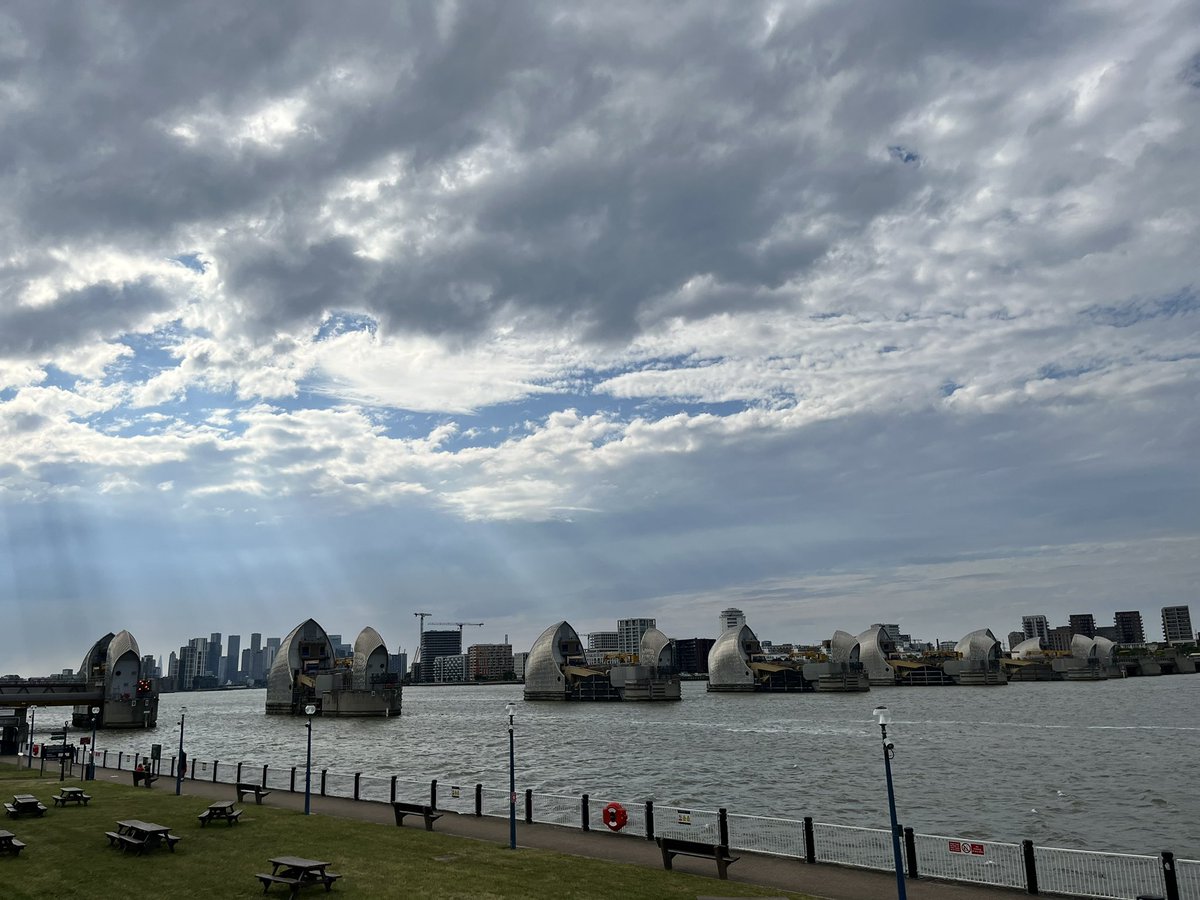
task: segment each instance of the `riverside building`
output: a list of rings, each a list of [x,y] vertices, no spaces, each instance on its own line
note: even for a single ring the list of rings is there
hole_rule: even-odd
[[[1192,623],[1190,617],[1190,610],[1187,605],[1165,606],[1161,611],[1164,641],[1168,643],[1190,643],[1195,641],[1196,637],[1192,629]]]

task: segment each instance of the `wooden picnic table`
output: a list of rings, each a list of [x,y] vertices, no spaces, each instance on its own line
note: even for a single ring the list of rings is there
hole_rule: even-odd
[[[5,808],[9,817],[16,818],[22,815],[32,815],[43,816],[47,808],[35,796],[27,794],[15,794],[12,803],[5,803]]]
[[[107,832],[111,844],[126,849],[134,849],[140,852],[144,849],[152,849],[165,843],[170,852],[174,852],[174,845],[181,839],[169,833],[169,827],[139,820],[122,820],[117,822],[117,833]]]
[[[0,830],[0,853],[10,853],[17,856],[22,848],[26,847],[24,843],[16,839],[14,834],[5,830]]]
[[[225,820],[230,826],[237,823],[243,810],[235,808],[235,800],[216,801],[209,805],[205,812],[197,815],[202,827],[210,820]]]
[[[55,804],[64,807],[69,802],[86,805],[90,801],[91,797],[82,788],[63,786],[58,794],[52,797]]]
[[[328,871],[329,862],[290,856],[281,856],[269,860],[272,866],[271,874],[260,873],[255,876],[263,883],[265,893],[273,883],[279,883],[289,887],[291,897],[296,897],[301,888],[316,885],[323,885],[328,892],[340,875]]]

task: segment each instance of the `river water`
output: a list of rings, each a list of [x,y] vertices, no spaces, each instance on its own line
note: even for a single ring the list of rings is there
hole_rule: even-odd
[[[794,818],[865,827],[887,827],[886,790],[879,729],[870,716],[875,705],[886,704],[894,717],[888,733],[897,745],[893,768],[899,819],[919,832],[1083,849],[1144,853],[1172,850],[1180,857],[1200,858],[1200,782],[1195,771],[1200,743],[1200,677],[1186,675],[1089,683],[1025,683],[993,688],[893,688],[861,694],[708,694],[704,682],[684,682],[682,703],[523,703],[521,686],[405,687],[401,718],[313,720],[313,769],[429,779],[505,790],[508,777],[506,701],[515,700],[517,789],[630,801],[652,799],[661,804]],[[186,703],[185,748],[193,761],[269,763],[273,768],[305,765],[305,719],[264,715],[265,690],[162,694],[158,728],[149,732],[100,732],[97,746],[148,753],[150,742],[163,743],[165,759],[178,751],[180,706]]]

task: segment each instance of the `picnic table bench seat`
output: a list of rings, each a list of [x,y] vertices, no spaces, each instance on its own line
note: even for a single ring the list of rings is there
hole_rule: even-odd
[[[406,815],[420,815],[424,820],[426,831],[433,831],[433,822],[441,817],[441,813],[435,813],[433,807],[427,804],[423,804],[400,801],[392,801],[396,824],[401,827],[403,819]]]
[[[57,794],[52,796],[52,799],[56,805],[65,807],[67,802],[80,802],[86,806],[92,797],[85,793],[77,792],[66,794]]]
[[[718,878],[727,880],[727,866],[741,857],[730,856],[728,845],[707,843],[685,839],[660,836],[655,838],[662,852],[664,869],[672,870],[672,858],[677,855],[688,856],[715,860],[718,870]]]
[[[14,856],[19,855],[21,849],[23,849],[26,845],[25,843],[15,838],[14,838],[9,842],[8,847]]]
[[[254,794],[256,804],[261,805],[263,797],[268,795],[272,792],[263,785],[252,783],[245,783],[239,782],[236,786],[236,790],[238,795],[238,799],[244,801],[247,794]]]
[[[326,891],[329,892],[335,881],[342,877],[340,873],[325,872],[315,874],[311,880],[307,881],[294,877],[264,873],[256,873],[256,878],[263,883],[263,894],[267,893],[271,885],[276,883],[290,886],[290,897],[297,897],[300,888],[311,884],[323,883]]]
[[[145,849],[146,839],[137,837],[133,835],[110,832],[106,832],[111,845],[119,846],[122,851],[132,850],[140,854]]]

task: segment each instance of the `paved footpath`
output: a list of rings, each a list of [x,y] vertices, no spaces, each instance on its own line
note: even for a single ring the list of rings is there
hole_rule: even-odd
[[[895,875],[828,865],[808,865],[800,861],[741,852],[740,860],[729,868],[729,880],[807,894],[829,900],[868,900],[896,897]],[[565,854],[657,868],[662,867],[662,856],[655,843],[640,837],[541,824],[526,824],[518,818],[517,829],[518,847],[536,848]],[[906,882],[907,896],[913,900],[1014,900],[1025,892],[922,880]],[[509,839],[509,820],[499,817],[476,817],[446,811],[434,826],[438,832],[507,846]],[[395,825],[390,804],[312,795],[311,807],[314,814]],[[185,779],[183,793],[208,799],[229,799],[237,797],[233,784]],[[273,789],[262,805],[303,810],[304,794]],[[693,858],[675,857],[674,869],[702,876],[714,877],[715,863]],[[132,785],[131,772],[97,768],[97,778]],[[174,790],[174,780],[165,774],[156,783],[153,790]],[[712,897],[720,897],[720,882],[713,877]],[[418,829],[422,827],[419,819],[410,819]]]

